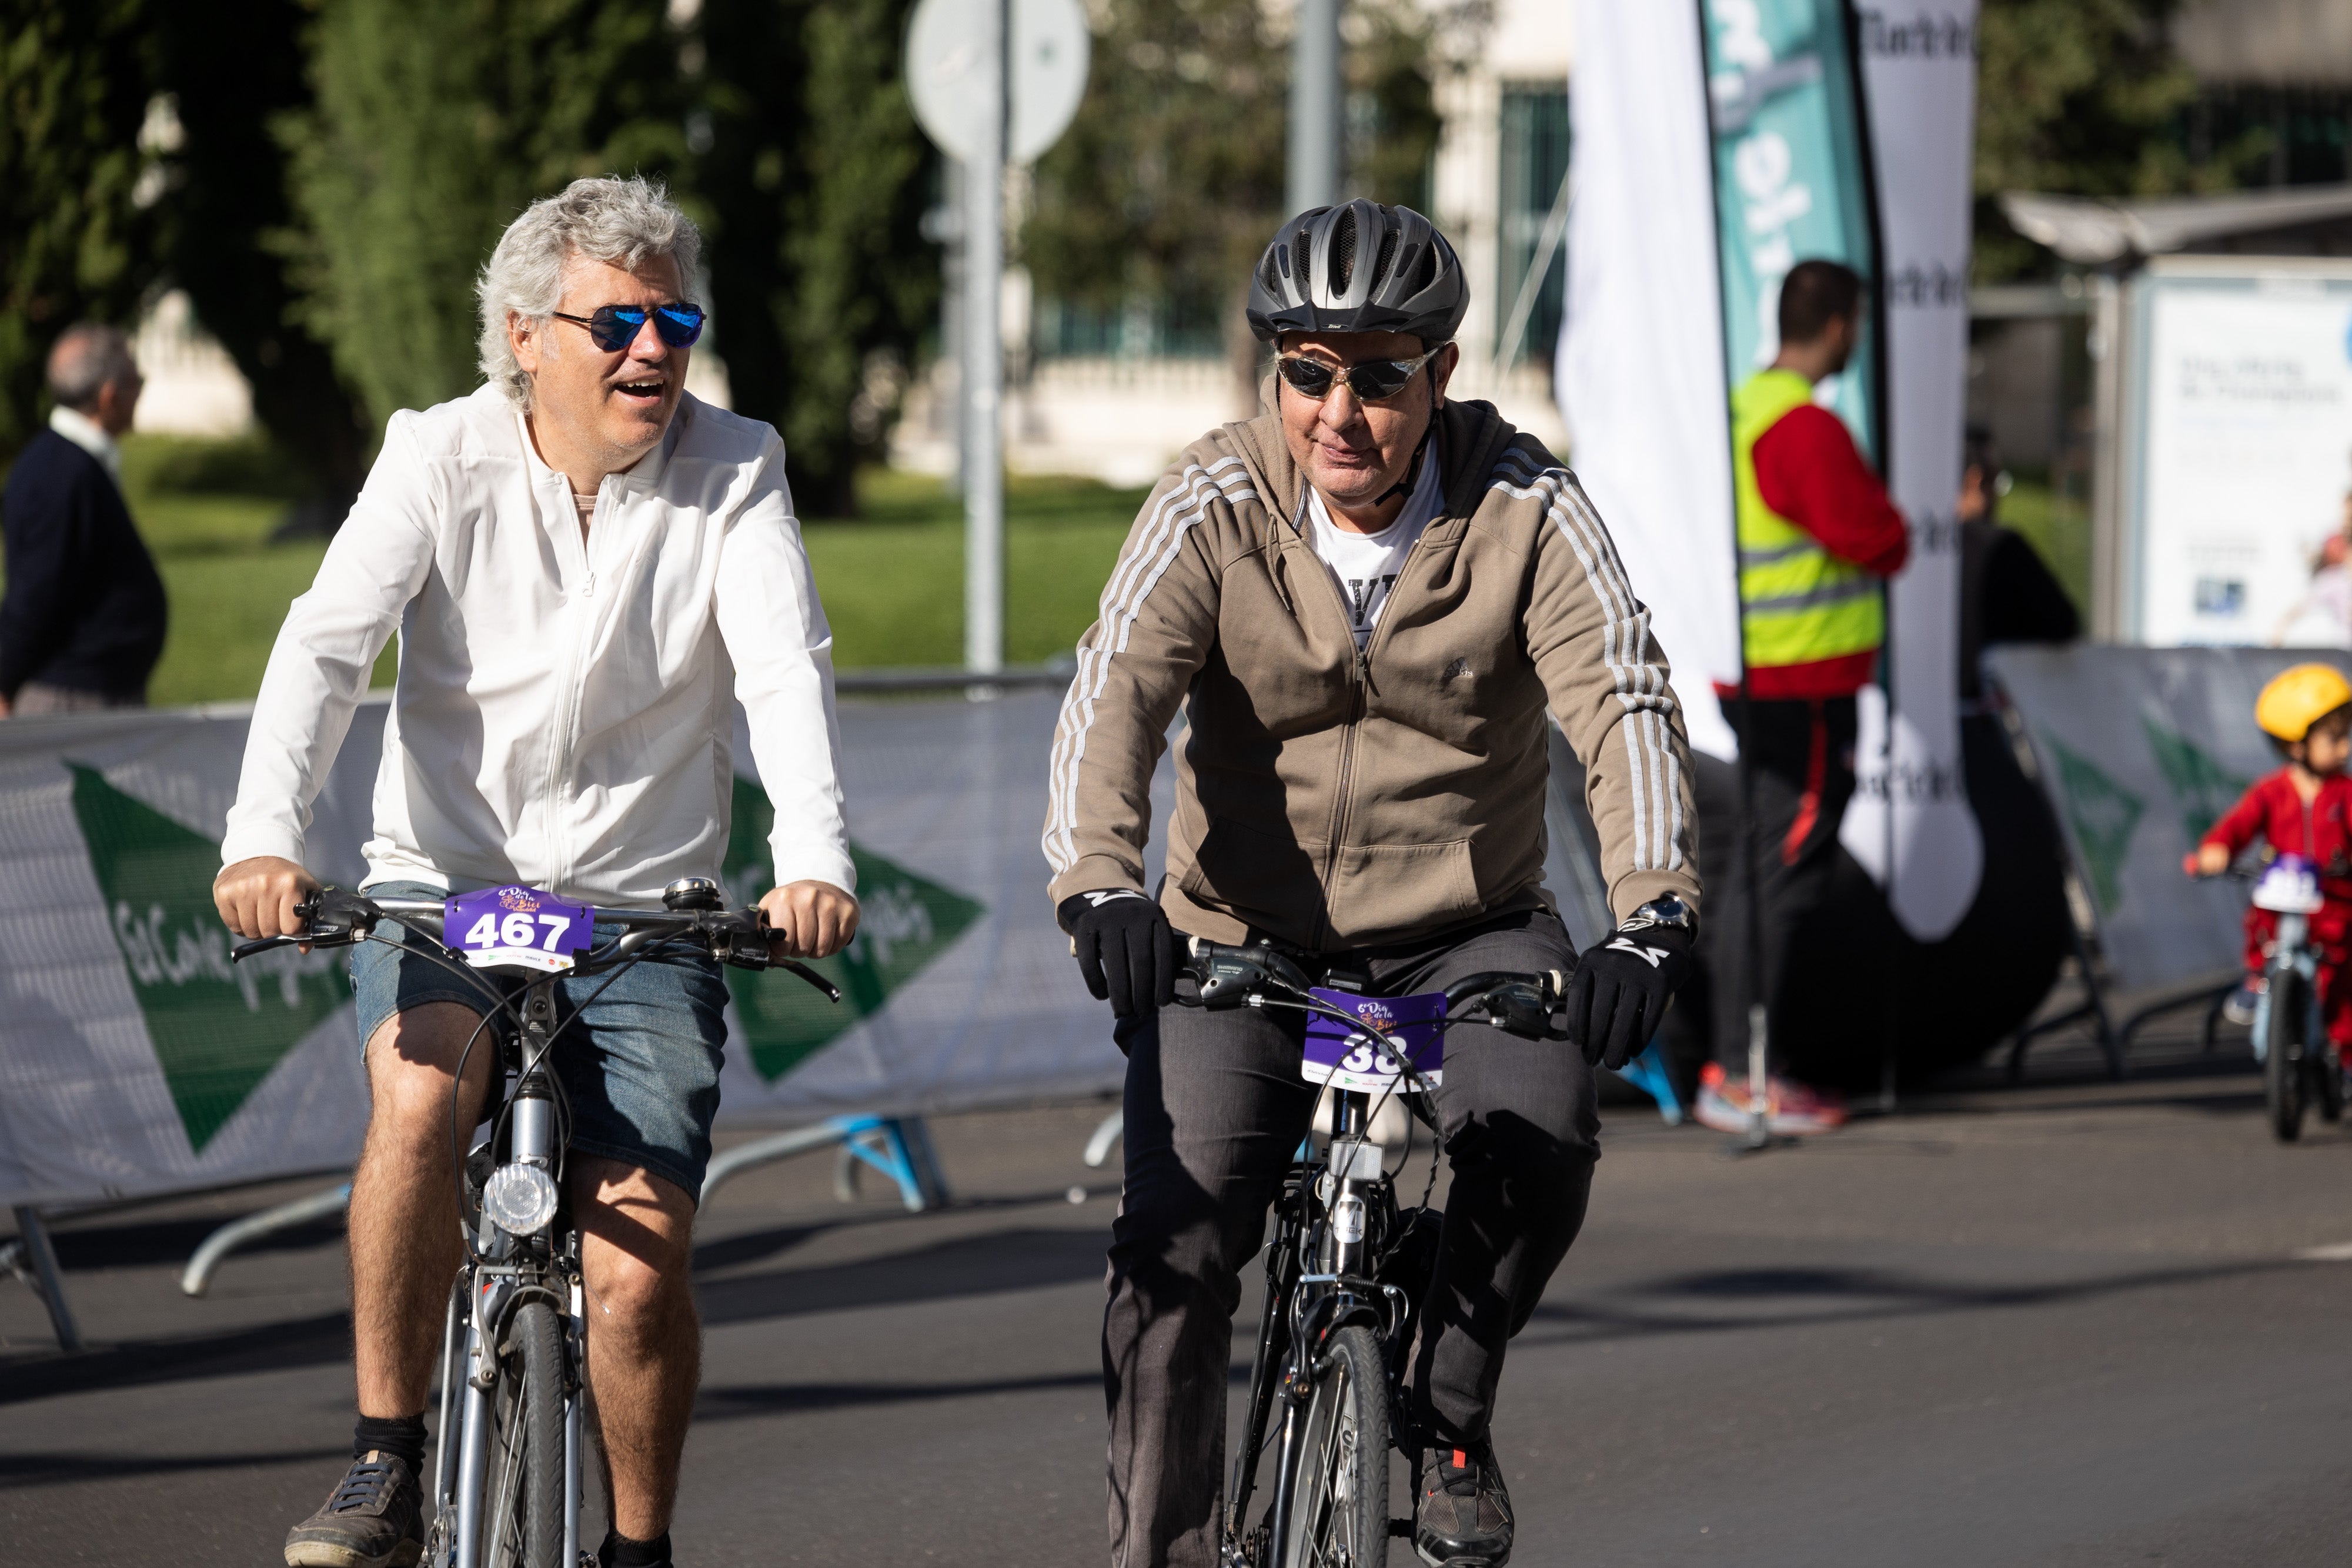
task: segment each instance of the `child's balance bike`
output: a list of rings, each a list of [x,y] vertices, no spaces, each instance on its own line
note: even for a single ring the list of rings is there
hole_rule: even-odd
[[[2326,1030],[2318,984],[2318,947],[2310,938],[2309,917],[2323,906],[2316,867],[2301,856],[2281,854],[2263,871],[2252,894],[2252,904],[2277,915],[2276,936],[2264,973],[2265,987],[2257,1007],[2252,1030],[2253,1050],[2264,1071],[2266,1105],[2273,1132],[2283,1143],[2298,1139],[2306,1108],[2315,1103],[2324,1120],[2336,1123],[2344,1113],[2344,1076]]]

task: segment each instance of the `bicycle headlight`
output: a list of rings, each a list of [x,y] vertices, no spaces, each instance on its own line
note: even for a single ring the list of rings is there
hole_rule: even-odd
[[[483,1207],[491,1220],[509,1234],[519,1237],[532,1235],[547,1226],[555,1214],[559,1197],[553,1178],[538,1166],[520,1163],[503,1166],[492,1174],[483,1191]]]

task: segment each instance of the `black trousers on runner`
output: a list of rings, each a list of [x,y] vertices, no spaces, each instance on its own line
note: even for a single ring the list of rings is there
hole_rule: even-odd
[[[1109,1532],[1116,1568],[1214,1568],[1218,1558],[1233,1320],[1241,1298],[1239,1270],[1258,1252],[1281,1176],[1307,1130],[1318,1088],[1300,1078],[1304,1013],[1170,1008],[1128,1034],[1129,1061],[1124,1099],[1125,1188],[1110,1251],[1102,1348],[1109,1419]],[[1436,1109],[1452,1172],[1438,1268],[1413,1364],[1412,1417],[1435,1443],[1467,1444],[1486,1437],[1507,1342],[1523,1326],[1581,1225],[1599,1145],[1594,1075],[1573,1045],[1529,1041],[1483,1025],[1449,1033]],[[1355,954],[1346,967],[1369,975],[1377,995],[1423,994],[1483,970],[1533,972],[1567,967],[1574,951],[1559,919],[1542,911],[1508,915],[1422,943]]]
[[[1840,823],[1855,789],[1856,702],[1853,697],[1811,700],[1780,699],[1749,701],[1745,726],[1738,698],[1724,697],[1722,708],[1752,762],[1755,824],[1754,864],[1742,863],[1739,767],[1704,755],[1694,757],[1700,831],[1700,868],[1706,889],[1706,918],[1701,924],[1699,951],[1708,977],[1713,1056],[1734,1077],[1747,1071],[1751,921],[1760,922],[1761,967],[1753,993],[1766,1003],[1772,1040],[1780,1041],[1790,934],[1825,903],[1831,886]]]

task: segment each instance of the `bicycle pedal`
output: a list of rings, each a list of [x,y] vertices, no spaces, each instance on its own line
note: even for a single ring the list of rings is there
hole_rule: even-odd
[[[1411,1538],[1414,1531],[1414,1521],[1411,1516],[1402,1518],[1391,1518],[1388,1522],[1388,1534],[1392,1537],[1402,1538]]]

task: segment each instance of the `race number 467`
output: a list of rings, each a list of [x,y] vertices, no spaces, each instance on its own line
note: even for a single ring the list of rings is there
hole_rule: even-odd
[[[510,885],[453,896],[446,902],[445,928],[450,942],[473,967],[520,967],[552,973],[572,967],[574,955],[590,946],[592,915],[586,908],[527,886]]]

